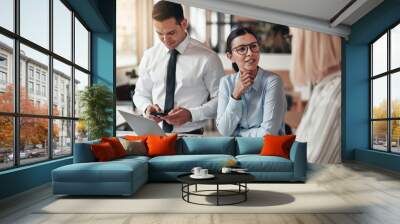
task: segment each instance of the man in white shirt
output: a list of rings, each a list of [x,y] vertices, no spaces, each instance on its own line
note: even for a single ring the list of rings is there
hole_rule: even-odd
[[[188,24],[187,20],[183,16],[182,5],[166,1],[159,1],[153,8],[152,16],[155,29],[161,42],[146,50],[139,66],[139,78],[136,84],[135,93],[133,99],[135,104],[144,116],[157,122],[162,122],[163,129],[167,132],[202,134],[206,119],[215,119],[217,110],[219,81],[224,74],[222,64],[217,54],[203,44],[196,40],[191,38],[186,32]],[[151,115],[155,112],[162,112],[166,115]]]

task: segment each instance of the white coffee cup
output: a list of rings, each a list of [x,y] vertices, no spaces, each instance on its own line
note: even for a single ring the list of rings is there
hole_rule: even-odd
[[[201,169],[200,172],[200,176],[207,176],[208,174],[208,169]]]
[[[229,173],[233,170],[231,168],[227,167],[222,167],[222,168],[221,172],[224,173]]]
[[[192,168],[191,172],[195,175],[197,175],[198,176],[202,174],[200,173],[202,169],[202,167],[194,167],[195,168]]]

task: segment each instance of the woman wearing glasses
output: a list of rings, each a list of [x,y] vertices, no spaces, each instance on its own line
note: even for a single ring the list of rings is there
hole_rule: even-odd
[[[286,109],[286,101],[283,87],[283,83],[280,77],[270,72],[258,67],[260,56],[260,48],[255,34],[251,29],[242,27],[232,31],[227,39],[227,46],[226,55],[231,61],[236,73],[222,78],[220,82],[217,116],[216,124],[219,131],[222,135],[229,136],[261,137],[267,134],[274,135],[280,135],[284,134],[284,120]]]

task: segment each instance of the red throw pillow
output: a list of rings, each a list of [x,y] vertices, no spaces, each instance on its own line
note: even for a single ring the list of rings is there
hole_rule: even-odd
[[[106,142],[104,142],[97,144],[93,144],[91,145],[91,149],[97,161],[107,161],[112,160],[117,158],[115,152],[110,143]]]
[[[107,142],[111,145],[115,152],[115,154],[117,157],[118,158],[124,157],[126,156],[126,152],[123,146],[120,142],[118,138],[116,137],[103,137],[101,140],[101,142]]]
[[[173,135],[163,136],[148,136],[147,138],[148,156],[155,157],[153,156],[170,155],[175,155],[176,153],[176,144],[177,136],[178,135],[174,134]]]
[[[290,157],[290,149],[296,137],[295,135],[275,136],[271,135],[268,135],[264,136],[264,144],[262,149],[260,153],[260,155],[265,156],[278,156],[283,157],[289,159]]]

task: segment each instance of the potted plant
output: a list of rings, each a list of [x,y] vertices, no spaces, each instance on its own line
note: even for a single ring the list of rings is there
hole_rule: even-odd
[[[91,140],[96,139],[107,136],[110,136],[110,134],[107,130],[111,128],[112,124],[113,106],[113,95],[109,88],[104,85],[100,84],[96,84],[87,87],[79,93],[79,104],[81,112],[81,119],[84,121],[79,124],[84,124],[87,128],[88,135],[88,139]]]

